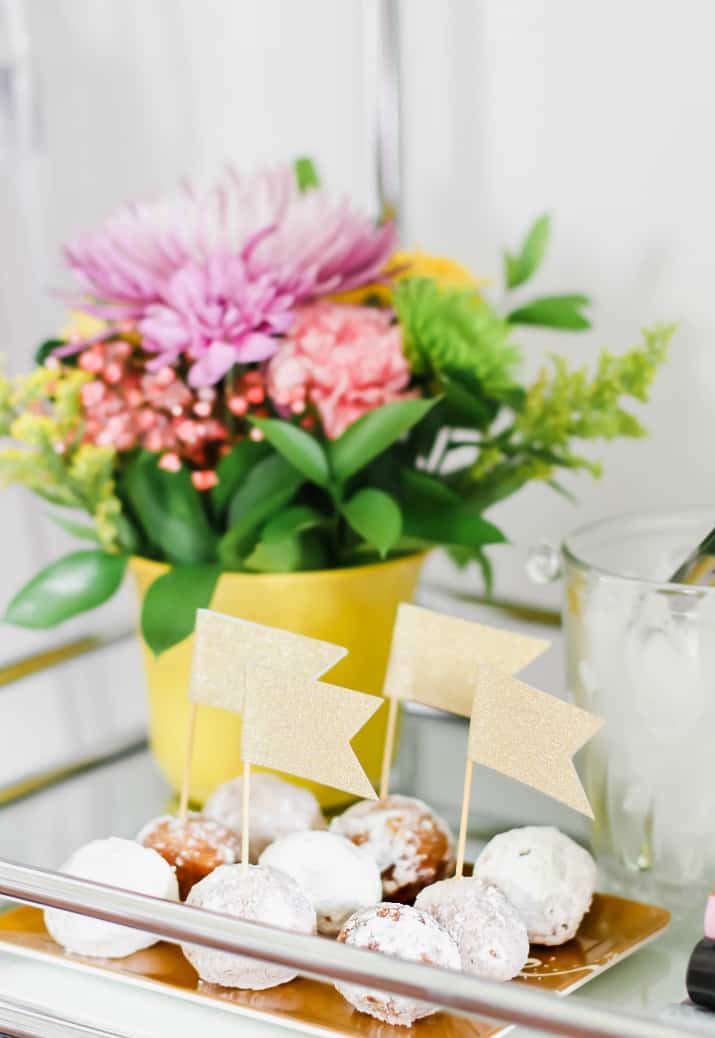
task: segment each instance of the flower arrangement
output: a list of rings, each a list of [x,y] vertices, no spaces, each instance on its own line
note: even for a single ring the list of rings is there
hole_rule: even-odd
[[[584,295],[549,296],[499,310],[488,301],[477,278],[452,260],[398,249],[393,223],[377,224],[324,192],[309,161],[244,178],[232,172],[212,190],[183,189],[170,197],[121,209],[100,230],[80,237],[65,249],[68,265],[81,281],[68,334],[41,345],[33,373],[0,381],[0,481],[22,483],[59,510],[52,517],[73,534],[95,544],[52,563],[14,597],[6,620],[31,627],[50,626],[103,602],[117,589],[132,553],[167,562],[172,568],[151,587],[142,612],[143,634],[156,653],[190,633],[196,608],[208,605],[221,571],[280,572],[353,566],[443,545],[462,563],[475,559],[491,579],[485,548],[506,539],[483,513],[533,479],[554,482],[556,469],[599,469],[578,450],[579,441],[641,435],[644,429],[622,403],[628,397],[644,401],[673,329],[662,325],[644,332],[643,344],[618,357],[604,351],[593,375],[554,356],[529,386],[520,377],[521,354],[514,337],[519,324],[576,329],[589,328]],[[506,289],[524,285],[542,263],[549,236],[548,217],[535,222],[517,254],[505,256]],[[88,512],[92,525],[78,522],[64,510]]]

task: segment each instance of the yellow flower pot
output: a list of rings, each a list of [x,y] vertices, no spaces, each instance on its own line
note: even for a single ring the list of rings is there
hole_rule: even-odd
[[[329,680],[346,687],[377,694],[381,692],[397,604],[412,599],[424,556],[418,554],[364,567],[286,574],[224,573],[219,580],[210,607],[217,611],[332,642],[348,649],[350,654],[330,672]],[[175,790],[180,788],[189,711],[187,694],[193,642],[192,636],[157,657],[143,644],[149,701],[151,747],[162,771]],[[190,791],[192,801],[202,803],[217,785],[240,773],[240,716],[201,706],[197,719]],[[382,707],[352,743],[366,771],[374,783],[378,782],[387,711]],[[152,582],[167,570],[167,565],[142,558],[132,558],[130,566],[141,600]],[[314,790],[324,808],[331,808],[347,802],[344,793],[295,779]]]

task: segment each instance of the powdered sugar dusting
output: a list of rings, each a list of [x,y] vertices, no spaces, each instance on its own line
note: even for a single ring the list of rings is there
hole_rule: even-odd
[[[364,801],[354,805],[331,823],[331,830],[347,837],[370,853],[377,863],[383,878],[384,897],[411,900],[422,887],[439,879],[449,871],[453,853],[453,839],[448,825],[421,800],[395,795],[381,801]]]
[[[500,890],[478,879],[468,878],[452,878],[425,888],[417,898],[416,907],[428,912],[450,935],[458,946],[464,971],[483,978],[499,981],[508,981],[521,971],[529,955],[529,942],[526,928],[517,911]]]
[[[251,776],[250,799],[250,861],[256,861],[261,852],[273,841],[294,832],[325,828],[325,821],[317,800],[310,791],[285,781],[270,773],[258,772]],[[217,787],[204,806],[204,815],[216,820],[239,834],[242,826],[242,799],[243,781],[240,776]]]
[[[197,814],[190,814],[185,823],[178,817],[166,815],[149,822],[137,836],[137,841],[145,845],[149,845],[163,855],[163,851],[172,852],[179,848],[175,856],[175,865],[180,866],[203,854],[208,845],[220,860],[218,864],[231,864],[236,862],[240,856],[240,846],[235,833],[216,821]]]
[[[452,938],[426,913],[416,908],[396,903],[383,903],[374,908],[364,910],[352,916],[341,933],[339,939],[354,947],[376,951],[390,956],[456,970],[460,970],[460,954]],[[356,1009],[391,1024],[409,1026],[416,1020],[436,1012],[436,1008],[426,1003],[393,994],[351,985],[337,984],[336,988]]]
[[[308,898],[290,876],[269,867],[251,866],[245,872],[242,865],[229,865],[220,867],[192,888],[187,899],[187,904],[252,921],[307,934],[316,933],[316,914]],[[182,950],[203,980],[221,986],[260,990],[286,983],[295,978],[296,973],[288,969],[251,958],[191,945],[183,945]]]
[[[130,840],[113,837],[94,841],[78,848],[60,870],[67,874],[168,900],[178,901],[178,888],[174,871],[159,854]],[[45,925],[51,936],[68,951],[87,956],[106,958],[122,958],[158,943],[155,936],[116,924],[56,909],[46,909],[44,913]]]
[[[162,816],[147,823],[137,836],[138,842],[157,851],[167,862],[176,868],[181,895],[184,899],[193,885],[221,865],[234,863],[240,859],[240,837],[221,823],[195,813],[190,813],[185,820],[171,815]]]
[[[551,827],[524,827],[497,835],[486,845],[475,866],[475,875],[499,888],[513,904],[526,924],[530,940],[535,943],[558,946],[573,937],[590,905],[595,888],[597,872],[595,864],[590,854],[566,835]]]
[[[317,913],[319,933],[335,936],[349,917],[358,910],[379,903],[382,896],[380,873],[374,860],[367,852],[344,837],[332,832],[309,831],[288,835],[270,845],[261,855],[260,864],[277,868],[293,877],[311,899]]]

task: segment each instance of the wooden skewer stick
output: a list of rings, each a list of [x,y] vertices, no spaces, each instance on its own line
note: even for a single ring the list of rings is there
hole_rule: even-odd
[[[467,757],[466,763],[461,816],[457,850],[457,855],[456,870],[455,874],[456,878],[461,878],[463,874],[471,796],[473,769],[473,763],[470,757]]]
[[[249,865],[250,831],[250,782],[251,766],[249,760],[244,760],[243,765],[242,812],[241,855],[242,869],[244,877],[248,872]]]
[[[388,715],[382,762],[379,793],[381,801],[386,799],[389,793],[390,775],[396,734],[398,711],[398,699],[391,696],[388,701]]]
[[[190,709],[185,757],[179,808],[179,818],[182,823],[186,822],[188,814],[189,791],[195,732],[198,704],[192,703]]]

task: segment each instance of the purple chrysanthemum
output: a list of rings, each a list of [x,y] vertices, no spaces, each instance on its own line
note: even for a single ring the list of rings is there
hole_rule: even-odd
[[[194,388],[218,382],[234,364],[264,361],[273,356],[279,346],[276,336],[286,331],[292,321],[293,294],[282,291],[268,274],[250,275],[244,257],[216,253],[204,262],[188,261],[170,276],[161,294],[161,301],[149,304],[138,324],[145,349],[158,355],[149,367],[158,368],[166,364],[172,365],[183,355],[190,360],[189,382]]]
[[[347,201],[335,200],[318,187],[301,194],[290,165],[245,177],[231,170],[223,181],[205,193],[186,186],[170,197],[127,206],[111,216],[100,230],[82,235],[66,247],[66,258],[93,299],[83,307],[106,318],[144,319],[148,307],[162,303],[170,279],[188,264],[201,265],[216,255],[245,256],[246,272],[250,277],[271,278],[277,292],[291,293],[296,303],[356,287],[376,279],[397,242],[393,223],[377,227],[366,217],[356,212]]]

